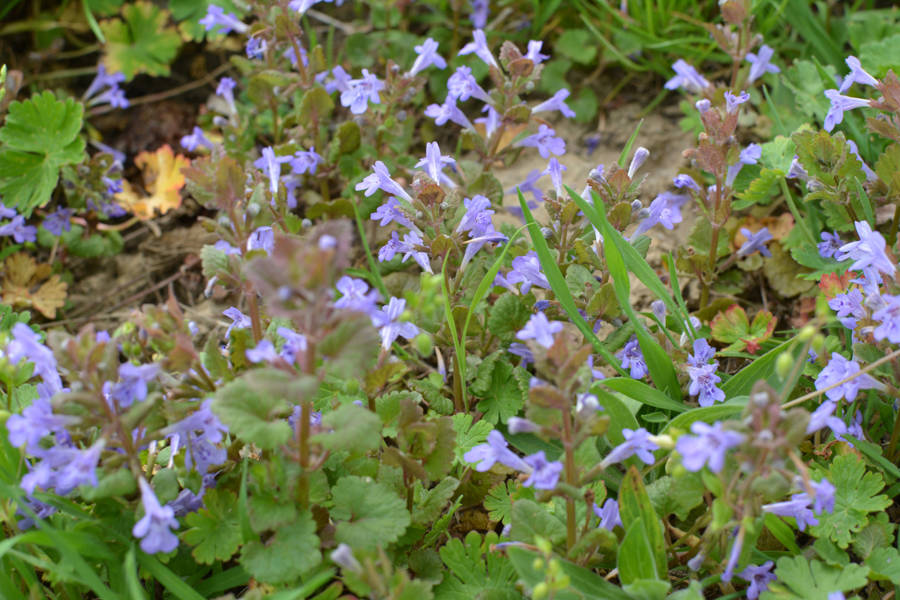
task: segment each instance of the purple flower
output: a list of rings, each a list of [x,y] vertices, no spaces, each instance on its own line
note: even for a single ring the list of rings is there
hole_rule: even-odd
[[[747,600],[755,600],[759,596],[761,592],[768,589],[768,584],[777,578],[771,571],[774,565],[773,561],[768,561],[759,566],[753,565],[748,565],[738,576],[750,583],[746,591]]]
[[[227,339],[231,331],[233,328],[242,329],[250,328],[252,325],[251,319],[238,310],[236,307],[230,307],[221,313],[228,318],[232,319],[233,323],[228,328],[224,334]]]
[[[849,268],[864,272],[867,279],[880,283],[881,279],[879,273],[883,273],[893,276],[896,269],[894,265],[886,255],[886,241],[880,233],[872,230],[867,221],[856,221],[855,226],[860,239],[856,242],[851,242],[843,245],[835,256],[839,262],[849,259],[856,261]]]
[[[734,569],[738,562],[742,550],[744,537],[744,529],[738,529],[735,539],[732,545],[728,560],[724,570],[721,576],[721,581],[730,582],[733,576]]]
[[[186,438],[190,435],[194,435],[199,439],[203,439],[215,445],[224,439],[224,434],[228,432],[228,427],[221,422],[211,409],[212,399],[205,399],[198,409],[180,421],[166,428],[163,432],[168,435],[178,435]]]
[[[512,269],[506,277],[507,281],[512,284],[521,283],[520,290],[522,294],[527,294],[530,289],[533,285],[546,289],[550,289],[550,284],[544,275],[541,271],[540,262],[535,251],[531,250],[526,254],[522,256],[514,258],[512,262]]]
[[[563,323],[555,321],[549,321],[544,313],[538,312],[532,316],[523,328],[516,335],[517,339],[524,340],[534,339],[540,345],[546,348],[552,347],[554,343],[554,336],[563,329]]]
[[[250,37],[245,46],[245,50],[247,58],[252,59],[259,59],[264,57],[268,45],[265,39],[254,37]]]
[[[431,179],[437,183],[453,184],[447,176],[443,174],[443,169],[448,165],[452,165],[456,163],[455,159],[450,156],[442,156],[437,142],[433,141],[426,144],[426,156],[418,161],[415,166],[418,168],[424,167],[424,169]]]
[[[524,462],[532,468],[532,470],[528,478],[523,482],[523,486],[528,487],[532,486],[536,489],[547,490],[551,490],[555,488],[558,482],[560,474],[563,468],[563,464],[558,461],[547,461],[544,451],[538,451],[538,452],[524,458]]]
[[[751,64],[750,71],[748,76],[747,83],[751,84],[766,73],[777,73],[781,70],[776,66],[769,62],[774,54],[774,50],[766,44],[759,48],[759,53],[757,54],[751,52],[746,54],[745,60]]]
[[[7,345],[5,352],[10,363],[17,364],[23,357],[34,364],[33,373],[42,377],[49,396],[62,389],[62,382],[57,369],[57,362],[51,350],[40,342],[40,337],[26,324],[18,322],[11,329],[13,338]]]
[[[325,83],[326,92],[330,94],[336,91],[344,92],[349,90],[349,84],[352,78],[340,65],[336,65],[331,71],[332,78],[327,80]]]
[[[555,137],[555,131],[551,128],[544,124],[541,124],[537,133],[523,139],[516,143],[516,147],[533,147],[537,148],[539,153],[542,158],[547,159],[553,154],[559,156],[565,155],[565,141],[559,137]]]
[[[830,400],[826,400],[811,414],[809,422],[806,429],[806,434],[811,434],[827,426],[834,432],[836,436],[845,434],[847,430],[846,426],[842,420],[832,415],[837,407],[837,402]]]
[[[709,111],[712,105],[709,99],[704,98],[699,100],[695,104],[696,108],[701,115],[704,115],[708,111]]]
[[[444,58],[437,53],[438,47],[438,43],[431,38],[427,38],[422,44],[414,47],[417,56],[409,72],[409,76],[414,76],[430,66],[434,66],[442,70],[446,68],[447,64]]]
[[[825,91],[824,93],[831,103],[830,108],[825,118],[824,125],[825,130],[829,132],[833,130],[836,125],[841,123],[843,119],[843,113],[846,111],[870,106],[870,100],[861,98],[850,97],[843,95],[837,90],[830,89]]]
[[[289,8],[297,12],[302,15],[306,13],[311,7],[323,1],[330,2],[333,0],[291,0],[288,4]]]
[[[96,469],[104,443],[102,439],[89,448],[82,450],[70,445],[58,444],[47,449],[41,449],[37,453],[41,459],[28,474],[22,478],[20,486],[28,495],[32,495],[37,487],[47,490],[54,489],[57,494],[64,496],[80,485],[88,485],[96,487],[98,483]]]
[[[676,188],[681,189],[686,188],[691,189],[695,191],[700,192],[701,190],[699,186],[696,182],[690,175],[684,174],[678,174],[673,179],[673,184]]]
[[[536,169],[529,172],[524,181],[506,192],[508,194],[516,193],[519,189],[523,194],[527,193],[531,193],[536,201],[543,201],[543,193],[535,184],[543,175],[548,174],[546,170],[542,172]]]
[[[718,362],[697,367],[688,367],[688,373],[691,380],[689,390],[689,394],[693,396],[699,394],[698,403],[703,407],[711,406],[716,402],[721,402],[725,400],[725,393],[715,385],[722,380],[715,372]]]
[[[526,345],[518,342],[512,342],[508,348],[508,352],[522,358],[521,365],[523,367],[529,363],[534,363],[534,357],[531,351]]]
[[[873,334],[875,340],[880,341],[886,339],[892,343],[900,343],[900,296],[886,295],[880,296],[884,301],[881,307],[874,311],[872,315],[873,320],[877,321],[880,324],[874,329]]]
[[[216,91],[216,95],[221,96],[231,108],[232,112],[236,112],[235,101],[233,91],[236,85],[235,80],[229,77],[223,77],[219,82]]]
[[[640,379],[648,374],[648,369],[642,353],[636,336],[632,336],[622,349],[615,355],[621,362],[621,367],[630,369],[630,376],[634,379]]]
[[[74,213],[73,210],[66,208],[60,208],[55,211],[47,215],[43,220],[42,225],[47,231],[56,236],[61,235],[63,231],[70,231],[71,227],[70,220]]]
[[[605,468],[612,464],[621,462],[633,455],[637,455],[640,460],[647,464],[653,464],[654,460],[653,451],[659,449],[658,445],[651,440],[649,432],[644,428],[640,428],[636,430],[625,428],[621,431],[626,440],[621,444],[615,447],[602,461],[601,465]]]
[[[487,45],[486,38],[483,30],[477,27],[473,32],[473,41],[465,45],[458,53],[459,56],[465,55],[473,53],[477,56],[484,62],[490,66],[500,68]]]
[[[751,143],[739,153],[739,159],[737,163],[728,167],[725,184],[731,188],[735,179],[744,165],[756,164],[761,157],[761,146],[757,144]]]
[[[277,335],[281,337],[284,341],[280,354],[281,358],[290,364],[294,364],[296,355],[307,350],[307,340],[305,335],[293,331],[285,327],[278,327],[276,331]],[[376,310],[373,306],[373,312]]]
[[[386,165],[381,161],[376,161],[373,167],[373,173],[367,176],[359,183],[354,187],[358,191],[365,191],[364,195],[368,197],[372,195],[380,189],[386,193],[398,196],[410,203],[413,203],[413,198],[405,191],[401,185],[392,179]]]
[[[281,175],[281,165],[292,160],[292,156],[276,156],[272,147],[265,147],[262,151],[262,156],[253,162],[255,167],[265,171],[269,179],[270,185],[270,191],[273,196],[277,195],[278,185]]]
[[[293,173],[300,175],[306,173],[315,174],[318,164],[322,161],[322,157],[315,151],[314,147],[310,147],[308,151],[297,151],[289,162]]]
[[[488,434],[486,443],[477,445],[464,454],[463,460],[468,463],[475,464],[475,470],[479,472],[485,472],[489,470],[498,462],[510,468],[524,472],[530,470],[530,466],[509,449],[507,441],[499,431],[493,430]]]
[[[846,142],[849,149],[854,156],[858,159],[861,164],[861,168],[865,175],[868,181],[877,181],[878,176],[863,159],[860,154],[856,143],[852,140],[848,139]]]
[[[387,351],[398,336],[407,339],[411,339],[420,333],[418,329],[413,323],[398,321],[405,310],[406,300],[392,297],[382,310],[374,311],[372,316],[375,326],[379,328],[382,341],[382,347]]]
[[[629,179],[633,178],[636,172],[644,163],[649,156],[649,150],[643,147],[639,147],[635,152],[627,172]]]
[[[386,226],[392,222],[394,222],[414,230],[419,230],[401,209],[402,205],[395,197],[391,196],[370,215],[371,220],[378,221],[380,226]]]
[[[765,226],[755,233],[746,228],[741,228],[740,232],[748,239],[737,251],[737,256],[741,258],[748,256],[758,251],[765,257],[771,257],[771,253],[768,249],[765,244],[774,238]]]
[[[385,88],[384,83],[377,78],[374,74],[370,74],[367,69],[362,69],[362,78],[358,79],[353,79],[347,82],[346,81],[347,89],[342,91],[340,99],[342,106],[350,108],[351,113],[356,114],[360,114],[365,113],[368,107],[368,101],[378,105],[380,102],[379,92]]]
[[[142,502],[145,514],[134,526],[132,532],[135,537],[141,539],[140,548],[148,554],[154,554],[158,552],[166,553],[171,552],[177,548],[179,542],[177,537],[170,530],[179,528],[178,522],[174,517],[174,509],[169,506],[161,506],[152,489],[142,476],[139,481],[142,497]]]
[[[532,108],[532,113],[558,110],[564,117],[569,118],[575,117],[576,113],[565,103],[565,99],[571,94],[568,89],[563,88],[559,90],[550,98]]]
[[[536,433],[541,430],[540,426],[527,419],[514,416],[509,418],[507,424],[509,434],[530,433]]]
[[[434,119],[436,125],[441,126],[445,124],[448,120],[465,128],[474,129],[474,127],[466,116],[456,105],[452,98],[448,97],[442,105],[434,104],[429,105],[424,112],[425,116]]]
[[[818,514],[825,512],[832,513],[834,510],[836,488],[827,479],[823,478],[820,482],[810,482],[814,492],[814,496],[813,513]]]
[[[121,381],[112,386],[110,397],[116,401],[121,408],[127,408],[137,401],[142,401],[146,398],[148,383],[156,377],[160,369],[159,364],[134,365],[130,363],[124,363],[119,366],[118,373]]]
[[[843,592],[839,590],[828,593],[827,600],[847,600]]]
[[[203,131],[200,127],[195,126],[192,131],[191,134],[183,136],[180,141],[181,145],[187,150],[191,152],[195,151],[200,146],[201,146],[211,149],[213,148],[213,144],[205,135]]]
[[[343,296],[334,303],[335,308],[356,311],[371,315],[376,310],[376,304],[379,300],[380,296],[377,290],[369,290],[369,286],[363,279],[355,279],[345,275],[340,278],[336,284],[336,288]]]
[[[50,434],[64,430],[67,425],[77,422],[77,417],[54,414],[49,398],[39,398],[33,400],[31,404],[23,409],[21,414],[11,414],[8,418],[6,424],[9,443],[15,447],[25,447],[27,451],[33,454],[38,451],[40,441]]]
[[[660,224],[667,229],[672,230],[676,224],[682,222],[681,208],[685,203],[689,201],[690,197],[682,194],[676,194],[669,192],[662,192],[652,201],[648,210],[647,217],[643,219],[634,232],[633,237],[640,235],[649,230],[656,225]]]
[[[247,241],[247,251],[262,250],[269,256],[274,249],[274,232],[271,226],[262,226],[252,232]]]
[[[866,317],[866,311],[863,305],[863,296],[861,291],[855,287],[845,294],[838,294],[828,302],[828,306],[836,311],[838,319],[844,327],[854,330],[859,319]]]
[[[506,240],[506,237],[495,230],[492,221],[492,216],[495,211],[490,209],[491,205],[489,198],[479,195],[463,200],[466,211],[457,228],[457,232],[469,232],[470,239],[466,243],[467,247],[461,265],[466,265],[471,259],[486,243]]]
[[[847,359],[837,353],[832,353],[831,359],[815,380],[815,389],[820,390],[828,388],[842,380],[852,377],[849,381],[827,390],[825,394],[830,400],[837,401],[845,397],[848,402],[854,401],[860,390],[877,388],[880,384],[873,378],[867,374],[856,375],[861,371],[859,363]]]
[[[688,356],[687,363],[693,367],[702,367],[715,357],[715,349],[710,346],[706,340],[707,339],[699,338],[693,341],[693,354]]]
[[[272,342],[266,339],[264,339],[259,342],[255,348],[248,348],[245,352],[247,359],[254,364],[262,362],[271,362],[277,359],[278,355]]]
[[[728,114],[734,114],[738,109],[740,105],[748,101],[750,97],[748,93],[743,90],[740,95],[736,96],[729,91],[726,91],[724,95],[726,102],[726,110]]]
[[[848,90],[854,83],[876,87],[879,81],[863,69],[858,58],[850,56],[845,59],[847,66],[852,70],[842,81],[838,91],[842,94]]]
[[[527,45],[527,50],[524,57],[532,61],[536,66],[549,58],[549,55],[542,54],[540,51],[543,43],[542,41],[530,40]]]
[[[612,498],[607,498],[602,507],[598,507],[595,503],[593,506],[593,510],[596,516],[600,518],[599,528],[603,528],[611,531],[616,527],[623,527],[618,504],[616,500]]]
[[[489,137],[496,131],[500,124],[501,118],[499,113],[489,104],[485,104],[481,111],[487,113],[488,117],[477,118],[473,121],[476,123],[483,124],[485,131],[485,136]]]
[[[679,59],[672,65],[672,69],[677,73],[674,77],[667,81],[664,87],[669,90],[673,90],[683,86],[687,92],[698,93],[710,86],[709,82],[699,74],[695,68],[687,63],[683,59]]]
[[[793,495],[791,500],[763,505],[761,510],[784,517],[792,517],[796,519],[797,526],[800,531],[804,531],[807,525],[817,525],[819,523],[810,507],[812,500],[806,493],[802,493]]]
[[[102,183],[106,186],[105,193],[108,196],[113,196],[123,191],[122,179],[118,178],[114,179],[107,176],[102,176]],[[124,210],[111,203],[102,206],[101,209],[111,217],[123,216],[126,212]],[[110,206],[119,210],[110,210]],[[115,212],[120,214],[112,214]]]
[[[470,17],[473,25],[475,28],[482,29],[486,26],[489,12],[489,0],[469,0],[469,4],[471,9],[471,13]]]
[[[17,244],[36,241],[37,231],[37,227],[26,225],[24,216],[20,215],[16,215],[10,222],[4,225],[0,226],[0,236],[11,236]]]
[[[81,98],[85,100],[94,96],[100,92],[104,87],[113,88],[118,88],[119,84],[125,82],[125,75],[119,72],[108,74],[105,67],[102,63],[97,65],[97,74]]]
[[[426,252],[416,249],[423,245],[423,239],[415,232],[409,232],[404,235],[403,241],[400,240],[396,231],[392,231],[391,238],[379,251],[378,256],[379,262],[385,262],[393,259],[397,253],[403,253],[402,263],[411,257],[427,272],[432,273],[429,256]]]
[[[240,33],[245,33],[249,27],[241,21],[232,13],[225,13],[222,8],[211,3],[208,7],[206,16],[198,22],[203,26],[207,32],[211,31],[223,34],[227,34],[234,30]],[[218,27],[220,31],[213,31]]]
[[[721,422],[716,422],[713,426],[697,421],[692,424],[691,431],[696,435],[683,435],[677,440],[676,449],[682,456],[682,464],[688,471],[697,472],[706,464],[712,472],[717,473],[724,467],[726,451],[738,445],[743,442],[744,436],[740,433],[723,429]]]
[[[468,100],[471,96],[489,104],[491,100],[487,93],[479,86],[472,74],[471,68],[464,66],[459,66],[455,72],[447,81],[448,91],[448,99],[451,98],[462,101]]]
[[[831,233],[824,231],[820,234],[822,241],[817,246],[819,254],[821,257],[826,259],[834,257],[844,243],[837,233]]]
[[[564,198],[564,192],[562,178],[562,172],[567,170],[566,166],[561,165],[556,157],[552,157],[549,161],[547,169],[540,174],[543,175],[550,175],[553,184],[558,198]]]

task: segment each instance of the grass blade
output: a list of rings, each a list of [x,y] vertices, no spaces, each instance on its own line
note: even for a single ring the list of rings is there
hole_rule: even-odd
[[[681,403],[674,400],[657,389],[651,387],[643,382],[629,378],[612,378],[601,380],[598,384],[623,394],[642,404],[665,410],[682,413],[689,409]]]
[[[179,600],[207,600],[187,584],[177,575],[155,557],[142,552],[138,554],[138,559],[140,563],[156,580]]]
[[[593,346],[595,351],[599,354],[623,376],[628,376],[627,372],[623,370],[619,362],[596,335],[588,324],[578,311],[561,271],[552,256],[545,240],[521,191],[517,189],[519,202],[536,252],[552,290],[570,319]]]

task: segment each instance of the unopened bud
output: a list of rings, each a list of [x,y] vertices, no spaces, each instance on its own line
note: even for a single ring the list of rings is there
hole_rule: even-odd
[[[528,433],[535,433],[540,431],[540,426],[527,419],[516,417],[510,417],[508,424],[507,422],[509,434]]]
[[[254,202],[249,204],[248,205],[246,211],[250,216],[254,217],[258,215],[261,209],[260,205]]]
[[[775,370],[779,377],[783,379],[787,377],[794,365],[794,359],[789,353],[785,352],[780,354],[776,360]]]
[[[632,201],[631,206],[632,213],[633,212],[638,212],[642,210],[643,209],[643,205],[641,201],[636,199],[637,200]]]
[[[532,598],[535,600],[542,600],[549,595],[549,585],[545,582],[539,582],[534,588],[532,592]]]
[[[649,156],[649,151],[643,147],[639,147],[635,152],[627,173],[629,178],[633,178],[635,173],[643,164]]]
[[[418,353],[424,357],[428,357],[432,354],[434,346],[430,335],[423,333],[417,336],[413,339],[413,343]]]
[[[335,550],[331,552],[330,557],[334,563],[347,570],[357,573],[362,572],[362,567],[353,554],[352,550],[347,544],[341,543]]]
[[[822,353],[824,349],[826,340],[824,336],[820,333],[815,335],[812,340],[811,345],[812,349],[817,355]]]
[[[532,566],[535,571],[541,571],[543,570],[545,565],[545,561],[541,558],[540,557],[536,557],[533,561]]]
[[[697,109],[701,115],[706,113],[711,107],[711,102],[707,99],[702,99],[697,101],[695,105]]]
[[[799,341],[803,342],[807,342],[813,337],[816,332],[815,328],[811,325],[806,325],[799,332],[797,337]]]

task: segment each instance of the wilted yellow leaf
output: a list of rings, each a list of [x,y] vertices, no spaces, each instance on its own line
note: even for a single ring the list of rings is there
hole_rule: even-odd
[[[190,165],[190,160],[182,155],[175,155],[169,145],[165,145],[153,152],[142,152],[135,158],[135,164],[142,169],[145,188],[151,196],[140,196],[127,181],[123,182],[123,191],[115,196],[116,200],[125,208],[141,219],[147,220],[153,218],[156,212],[163,214],[180,206],[181,202],[180,190],[185,186],[185,177],[180,170]]]
[[[5,260],[2,283],[2,301],[6,304],[17,307],[31,307],[50,319],[55,318],[57,309],[64,305],[68,285],[60,280],[59,275],[51,274],[52,268],[47,264],[37,264],[35,260],[26,254],[22,253],[16,253]]]

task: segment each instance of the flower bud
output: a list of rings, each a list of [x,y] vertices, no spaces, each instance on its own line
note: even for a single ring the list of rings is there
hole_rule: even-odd
[[[788,376],[794,364],[794,359],[789,353],[785,352],[780,354],[776,360],[775,370],[779,377],[783,379]]]
[[[825,343],[826,341],[824,336],[820,333],[813,336],[811,345],[814,352],[815,351],[817,355],[821,354],[825,347]]]
[[[535,600],[542,600],[549,595],[549,585],[545,582],[539,582],[534,588],[532,592],[532,598]]]
[[[254,217],[258,215],[261,209],[260,205],[255,202],[248,204],[246,211],[250,216]]]
[[[535,571],[539,571],[543,570],[545,563],[543,559],[539,557],[537,557],[533,560],[532,567]]]
[[[799,332],[797,337],[800,342],[806,342],[810,340],[816,332],[815,328],[811,325],[805,325]]]
[[[330,557],[333,562],[343,568],[352,572],[358,573],[362,571],[362,567],[353,554],[352,550],[347,544],[341,543],[335,550],[331,552]]]
[[[424,357],[428,357],[432,354],[434,346],[430,335],[425,333],[421,333],[413,339],[413,344],[419,354]]]
[[[540,431],[540,426],[527,419],[516,417],[510,417],[508,424],[508,430],[510,434],[527,433],[535,433]]]

